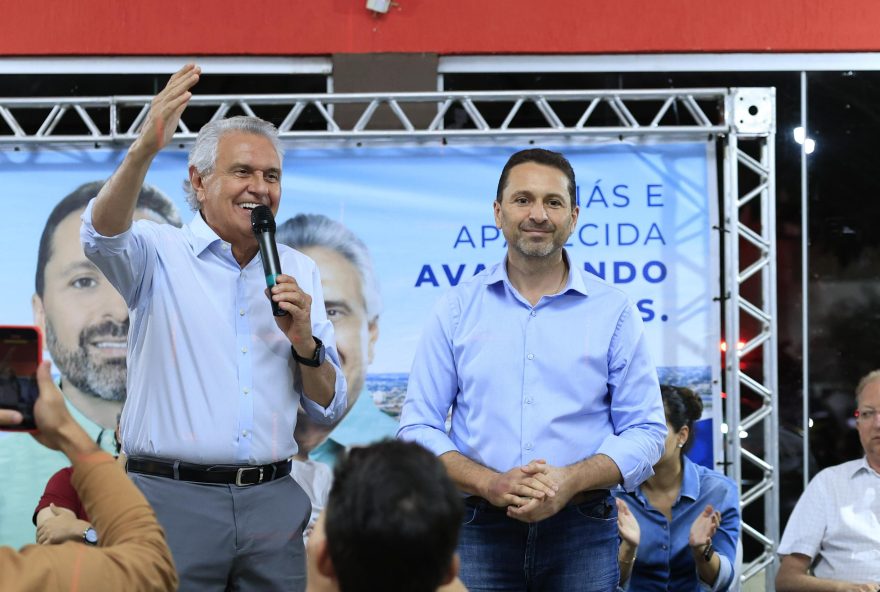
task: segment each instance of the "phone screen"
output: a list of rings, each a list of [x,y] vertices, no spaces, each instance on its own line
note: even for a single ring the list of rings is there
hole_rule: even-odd
[[[0,427],[0,429],[15,431],[32,431],[36,429],[33,408],[39,393],[36,378],[36,371],[41,361],[42,353],[41,333],[37,327],[20,327],[0,326],[0,408],[20,411],[25,421],[15,426]]]

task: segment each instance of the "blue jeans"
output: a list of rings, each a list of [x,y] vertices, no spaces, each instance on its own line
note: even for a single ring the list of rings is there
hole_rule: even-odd
[[[461,561],[460,578],[471,592],[502,590],[516,592],[550,591],[555,592],[614,592],[619,581],[617,508],[611,495],[577,505],[569,505],[553,516],[537,523],[527,524],[507,517],[504,510],[490,506],[484,501],[466,501],[458,550]]]

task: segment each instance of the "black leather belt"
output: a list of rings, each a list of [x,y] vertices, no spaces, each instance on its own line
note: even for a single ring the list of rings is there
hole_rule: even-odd
[[[567,506],[578,505],[593,502],[605,498],[610,495],[610,491],[606,489],[599,489],[579,492],[572,497],[567,504]],[[465,503],[469,505],[475,506],[481,509],[491,511],[506,512],[507,508],[492,505],[488,500],[478,496],[470,496],[465,498]]]
[[[234,484],[238,486],[255,485],[271,481],[289,475],[291,471],[291,461],[288,459],[265,465],[248,465],[244,466],[224,465],[201,465],[177,461],[171,462],[151,459],[137,458],[128,458],[125,469],[129,472],[171,478],[177,480],[201,483],[224,484]]]

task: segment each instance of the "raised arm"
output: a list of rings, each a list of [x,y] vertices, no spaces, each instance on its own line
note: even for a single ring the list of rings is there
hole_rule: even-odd
[[[177,128],[181,115],[191,96],[190,90],[198,81],[201,69],[193,64],[187,64],[172,76],[164,89],[153,98],[148,114],[138,137],[132,145],[118,168],[100,191],[92,211],[92,222],[96,231],[104,236],[115,236],[127,230],[131,225],[138,195],[148,170],[156,154],[168,144]]]

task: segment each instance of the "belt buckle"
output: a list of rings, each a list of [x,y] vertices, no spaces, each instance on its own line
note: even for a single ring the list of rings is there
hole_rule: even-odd
[[[236,474],[235,485],[240,486],[247,486],[262,483],[263,479],[263,467],[262,466],[258,467],[243,467],[238,469]],[[258,478],[255,483],[242,483],[242,477],[246,471],[250,471],[252,470],[259,471]]]

